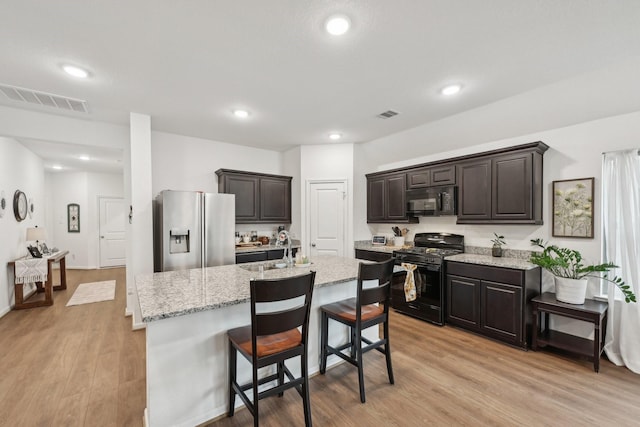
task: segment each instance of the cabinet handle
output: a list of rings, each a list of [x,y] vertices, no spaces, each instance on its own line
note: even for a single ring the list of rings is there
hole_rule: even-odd
[[[311,247],[316,247],[316,244],[315,243],[311,243]]]

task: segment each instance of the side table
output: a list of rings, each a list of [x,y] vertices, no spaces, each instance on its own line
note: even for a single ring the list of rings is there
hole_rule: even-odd
[[[36,293],[40,293],[44,292],[44,299],[29,301],[24,300],[23,287],[24,284],[15,283],[15,260],[8,263],[8,267],[14,267],[14,278],[15,300],[14,310],[45,306],[49,306],[53,304],[53,298],[52,291],[62,290],[67,289],[66,274],[66,262],[65,257],[69,252],[66,250],[57,252],[47,258],[47,279],[45,283],[39,282],[36,283]],[[52,265],[59,262],[60,268],[60,285],[53,285],[53,272]]]
[[[586,299],[584,304],[570,304],[557,301],[554,293],[548,292],[531,299],[534,325],[532,343],[532,350],[536,351],[540,347],[548,346],[568,351],[581,356],[586,356],[588,360],[593,361],[595,373],[599,371],[599,363],[601,354],[603,350],[606,327],[608,303],[604,302]],[[594,341],[579,337],[549,329],[549,314],[590,322],[594,325]],[[544,313],[544,329],[542,329],[540,313]]]

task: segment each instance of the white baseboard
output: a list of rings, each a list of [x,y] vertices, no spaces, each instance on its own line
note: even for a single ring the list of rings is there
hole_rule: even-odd
[[[137,330],[146,329],[146,324],[144,323],[136,323],[132,322],[132,330]]]
[[[11,311],[12,307],[10,306],[9,306],[0,311],[0,318],[7,314],[7,313]]]
[[[129,310],[125,307],[125,317],[129,317],[133,315],[133,312]]]

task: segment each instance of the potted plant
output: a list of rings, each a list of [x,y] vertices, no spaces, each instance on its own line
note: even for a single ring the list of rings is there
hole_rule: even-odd
[[[585,299],[588,277],[598,277],[615,284],[622,292],[627,303],[636,301],[636,296],[620,277],[609,279],[605,273],[619,266],[610,262],[599,264],[584,265],[581,253],[579,251],[547,244],[541,239],[532,239],[531,244],[542,249],[542,252],[533,252],[529,261],[547,270],[553,274],[556,287],[556,300],[573,304],[583,304]]]
[[[506,243],[503,236],[496,233],[494,233],[495,238],[490,241],[493,243],[492,252],[492,256],[497,257],[501,257],[502,255],[502,246]]]

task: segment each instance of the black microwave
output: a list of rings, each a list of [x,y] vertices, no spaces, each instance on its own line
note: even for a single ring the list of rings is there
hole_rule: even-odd
[[[457,215],[457,186],[445,186],[443,187],[431,187],[407,190],[406,192],[407,208],[407,214],[413,216],[434,216]]]

